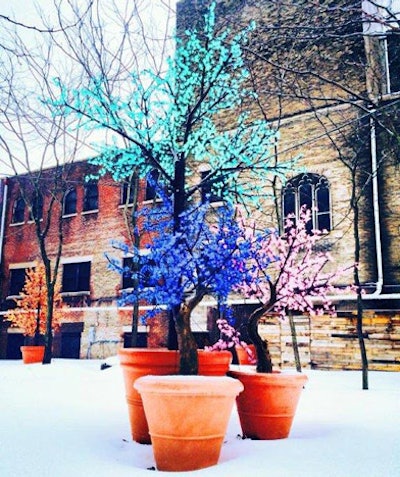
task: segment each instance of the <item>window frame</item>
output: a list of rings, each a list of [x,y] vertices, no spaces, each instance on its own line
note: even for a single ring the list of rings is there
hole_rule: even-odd
[[[31,210],[29,215],[30,215],[29,219],[31,222],[35,222],[35,220],[39,220],[40,222],[43,218],[44,200],[44,199],[43,195],[39,192],[38,193],[33,195],[32,198]],[[39,214],[38,217],[35,217],[35,216],[38,210]]]
[[[161,200],[158,194],[158,190],[160,177],[160,172],[156,169],[152,169],[146,176],[145,194],[144,201],[147,202],[159,201]],[[152,180],[155,183],[151,183]]]
[[[287,217],[294,215],[295,223],[299,218],[300,212],[303,205],[311,209],[311,220],[306,226],[308,232],[311,233],[311,230],[320,230],[321,232],[328,233],[333,230],[332,219],[331,191],[329,182],[325,176],[312,173],[304,173],[290,179],[282,189],[282,203],[281,207],[282,213],[282,225],[284,230]],[[285,211],[285,200],[289,190],[293,195],[292,210]],[[301,189],[304,185],[308,185],[311,189],[311,193],[309,197],[307,195],[308,204],[301,197]],[[318,193],[323,190],[327,191],[327,196],[324,201],[318,199]],[[323,217],[326,221],[326,217],[328,217],[328,227],[319,227]],[[321,207],[324,202],[328,205]]]
[[[394,33],[389,33],[384,36],[381,40],[383,44],[383,52],[384,72],[385,82],[384,87],[385,89],[384,94],[393,94],[400,93],[400,34]],[[397,44],[391,44],[394,38],[397,40]],[[392,66],[395,59],[398,62],[394,66]],[[397,83],[396,88],[394,88],[394,83]],[[394,54],[391,53],[394,48]],[[392,72],[393,68],[396,71]],[[397,51],[398,55],[395,55]]]
[[[72,216],[77,214],[77,191],[75,187],[68,189],[64,195],[63,202],[63,217]],[[74,211],[66,211],[66,204],[68,203],[72,203]],[[73,200],[71,201],[70,195],[71,196],[73,196]]]
[[[220,203],[224,200],[213,191],[213,184],[210,182],[202,183],[206,178],[213,171],[209,170],[200,170],[201,182],[200,190],[201,194],[201,203],[204,204],[208,202],[211,204]]]
[[[12,212],[11,225],[14,225],[21,224],[25,223],[25,211],[26,205],[25,201],[21,195],[20,195],[14,200]],[[21,215],[22,213],[22,217],[18,216],[18,220],[16,220],[16,214],[18,210]]]
[[[99,197],[98,180],[92,180],[84,184],[84,196],[82,212],[87,213],[97,212],[99,209]]]
[[[81,260],[83,261],[63,262],[62,279],[62,295],[68,296],[75,295],[90,295],[91,269],[91,260]],[[71,275],[74,275],[73,286],[69,285],[68,287],[65,286],[67,273],[69,279]],[[87,270],[81,270],[86,267],[87,267]],[[75,270],[71,270],[73,266]]]
[[[9,271],[9,285],[8,289],[9,293],[7,297],[8,298],[15,297],[19,297],[25,285],[26,279],[26,275],[28,268],[29,267],[16,267],[14,268],[10,268]],[[17,277],[19,279],[17,280],[13,280],[13,276],[15,276],[16,277],[17,273],[15,272],[22,272],[23,278],[21,281],[21,277]],[[16,281],[18,285],[22,285],[23,286],[13,287],[13,281],[15,286],[15,281]],[[17,290],[18,287],[18,292]]]

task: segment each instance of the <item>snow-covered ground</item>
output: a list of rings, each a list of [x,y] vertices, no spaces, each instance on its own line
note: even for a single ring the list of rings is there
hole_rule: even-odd
[[[156,474],[151,446],[131,442],[121,370],[117,364],[106,370],[100,370],[101,361],[81,361],[54,359],[51,365],[23,365],[21,361],[0,361],[0,477],[147,477]],[[240,428],[236,410],[232,414],[219,465],[195,472],[171,473],[159,473],[165,475],[300,477],[400,477],[400,373],[369,372],[370,390],[362,391],[360,372],[307,371],[309,381],[302,395],[290,437],[284,440],[272,441],[253,441],[239,439]]]

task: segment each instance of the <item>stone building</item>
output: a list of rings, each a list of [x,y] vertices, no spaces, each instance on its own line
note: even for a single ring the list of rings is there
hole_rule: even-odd
[[[338,265],[359,264],[359,279],[363,290],[364,332],[371,369],[400,369],[400,248],[398,242],[400,231],[399,149],[398,143],[400,86],[400,2],[387,0],[380,2],[357,1],[315,2],[283,0],[217,0],[218,24],[234,31],[255,21],[246,50],[246,60],[251,72],[249,79],[258,95],[257,100],[242,106],[254,118],[265,118],[280,133],[275,148],[276,162],[296,159],[296,166],[285,183],[277,179],[270,184],[274,196],[265,207],[263,221],[281,228],[286,215],[299,213],[300,206],[305,205],[313,210],[313,226],[326,231],[324,247],[330,250]],[[77,185],[70,199],[76,202],[76,211],[64,214],[65,243],[62,256],[63,277],[82,275],[81,289],[65,291],[70,307],[58,341],[59,355],[63,356],[68,342],[75,343],[81,357],[113,354],[129,328],[131,310],[118,308],[116,299],[123,284],[120,277],[108,269],[103,253],[112,251],[109,238],[127,240],[124,188],[106,176],[98,181],[96,195],[82,179],[87,175],[86,163],[79,163],[73,173]],[[338,318],[295,316],[303,365],[320,368],[359,368],[360,362],[356,332],[356,301],[346,296],[333,296],[338,312]],[[9,178],[4,193],[6,207],[1,240],[3,248],[1,297],[4,304],[10,295],[15,295],[20,270],[30,266],[36,257],[32,227],[26,211],[24,217],[18,202],[18,180]],[[262,332],[272,345],[275,362],[283,366],[292,362],[291,347],[292,337],[288,324],[265,320],[262,325]],[[177,31],[200,22],[209,0],[180,0],[177,5]],[[13,333],[3,325],[0,355],[6,358]],[[204,309],[198,312],[199,330],[205,331]],[[241,304],[236,309],[239,320],[248,313]],[[87,209],[85,203],[88,195],[98,202]],[[230,112],[220,120],[229,129]],[[143,183],[140,201],[146,200],[146,187]],[[343,285],[354,282],[350,274]]]

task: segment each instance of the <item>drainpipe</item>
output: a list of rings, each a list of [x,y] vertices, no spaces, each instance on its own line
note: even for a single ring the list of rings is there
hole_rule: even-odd
[[[378,176],[378,167],[376,141],[376,128],[373,114],[376,110],[371,110],[370,123],[370,136],[371,158],[372,180],[373,205],[375,238],[376,255],[377,275],[377,281],[375,285],[375,292],[368,294],[363,294],[361,299],[375,300],[396,299],[400,299],[400,293],[382,294],[383,282],[383,265],[382,254],[381,231],[380,216],[379,199]],[[355,300],[354,295],[333,295],[328,298],[333,301],[346,301]]]
[[[373,116],[374,110],[372,109],[370,117],[370,134],[371,156],[372,180],[373,208],[374,217],[375,237],[377,276],[376,288],[374,292],[368,296],[369,299],[373,299],[381,295],[383,284],[383,273],[382,254],[381,231],[380,217],[379,200],[378,173],[376,139],[376,131],[375,120]]]
[[[6,216],[7,195],[8,193],[8,184],[7,179],[0,179],[3,183],[3,201],[2,208],[0,216],[1,217],[0,230],[0,265],[2,262],[3,245],[4,239],[5,222]]]

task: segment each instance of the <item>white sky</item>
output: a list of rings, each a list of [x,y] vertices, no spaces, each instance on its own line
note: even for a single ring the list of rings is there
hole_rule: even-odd
[[[167,24],[168,5],[172,11],[175,7],[175,0],[136,0],[146,31],[146,36],[157,39],[154,43],[150,43],[151,52],[156,51],[160,43],[159,39],[163,38],[168,25],[168,33],[172,35],[176,20],[171,16]],[[49,18],[50,24],[55,24],[55,12],[53,0],[26,0],[18,1],[0,0],[0,15],[7,16],[29,26],[41,26],[41,21],[36,7],[43,9],[45,16]],[[0,135],[6,137],[13,153],[17,150],[18,160],[14,160],[14,164],[19,163],[18,171],[23,173],[30,170],[54,165],[55,161],[51,157],[52,153],[46,150],[46,158],[43,159],[44,145],[38,145],[39,141],[31,141],[29,148],[29,160],[23,150],[18,149],[18,141],[2,127],[0,122]],[[112,49],[113,43],[118,44],[118,33],[121,32],[121,28],[113,30],[114,16],[106,12],[104,20],[109,22],[109,34],[106,38],[107,46]],[[92,135],[90,141],[85,138],[86,146],[81,148],[75,160],[87,159],[97,153],[90,145],[91,142],[97,142]],[[9,167],[10,161],[6,152],[0,148],[0,176],[13,174],[13,170]],[[44,37],[28,29],[18,29],[23,39],[30,45],[35,45],[35,34],[41,43]],[[126,9],[130,11],[134,4],[133,0],[113,0],[122,13]],[[151,60],[151,55],[135,50],[142,57],[140,61],[147,62]],[[113,4],[112,0],[102,0],[101,4],[107,8],[111,9]],[[63,69],[74,71],[72,67],[65,68],[66,64],[64,58],[60,63]],[[132,39],[133,45],[144,45],[142,40]],[[0,29],[8,23],[0,19]],[[125,51],[131,57],[132,48]],[[20,62],[16,61],[13,66],[18,68]],[[0,60],[4,52],[0,47]],[[78,5],[87,4],[78,0]],[[55,66],[58,58],[52,60]],[[137,28],[133,23],[132,32]],[[71,147],[72,138],[67,144]],[[139,69],[149,66],[144,64]],[[4,35],[2,41],[7,42]],[[105,139],[101,135],[100,142]],[[64,152],[65,143],[62,147]],[[26,126],[25,131],[30,127]]]

